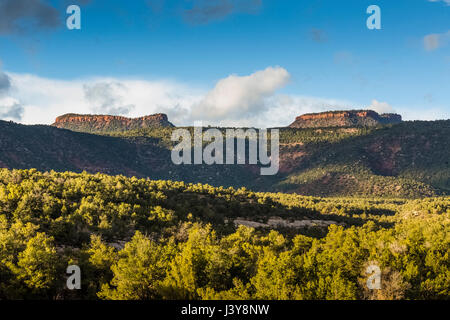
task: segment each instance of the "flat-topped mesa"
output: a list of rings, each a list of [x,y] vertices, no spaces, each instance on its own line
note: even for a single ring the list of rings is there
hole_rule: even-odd
[[[168,118],[166,114],[158,113],[160,114],[149,115],[137,118],[129,118],[121,116],[107,115],[96,115],[74,114],[67,114],[57,117],[52,126],[67,129],[74,131],[87,132],[91,133],[94,132],[118,132],[146,128],[174,127],[174,125],[168,121]]]
[[[319,113],[304,114],[296,118],[296,120],[288,127],[295,128],[308,128],[331,127],[357,127],[374,126],[388,124],[393,124],[402,122],[402,118],[401,115],[395,114],[378,114],[377,112],[370,110],[349,110],[347,111],[331,111]]]

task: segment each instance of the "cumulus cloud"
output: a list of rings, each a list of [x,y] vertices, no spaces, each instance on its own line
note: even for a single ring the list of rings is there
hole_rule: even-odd
[[[137,117],[162,112],[167,114],[171,122],[178,126],[192,126],[196,120],[201,120],[205,126],[257,127],[261,128],[286,126],[293,122],[296,116],[306,113],[334,110],[363,109],[370,108],[382,113],[394,111],[389,104],[374,99],[370,107],[359,105],[351,101],[345,101],[336,99],[277,93],[277,90],[285,85],[289,79],[289,73],[281,68],[268,68],[247,76],[230,76],[220,80],[214,88],[210,90],[172,81],[162,80],[149,81],[138,79],[100,78],[79,79],[70,81],[44,78],[32,75],[7,73],[11,86],[5,97],[0,99],[0,117],[14,118],[26,124],[51,124],[57,116],[67,113],[108,113],[113,112],[131,117]],[[398,107],[398,111],[407,119],[422,119],[431,115],[417,113],[407,108]],[[448,118],[447,108],[437,108],[433,114],[437,118]],[[133,108],[126,108],[132,104]]]
[[[7,98],[0,98],[0,119],[5,120],[15,120],[20,121],[22,118],[24,112],[24,108],[23,107],[18,100],[15,99],[10,97],[5,97]]]
[[[214,120],[226,118],[229,119],[238,119],[247,114],[255,114],[264,111],[267,106],[265,99],[273,95],[279,89],[286,85],[290,79],[290,75],[284,68],[278,67],[270,67],[264,70],[256,72],[248,76],[244,76],[232,75],[219,81],[213,89],[197,104],[193,108],[193,116],[199,118]]]
[[[277,89],[282,87],[289,81],[289,74],[284,68],[268,68],[247,76],[239,76],[233,75],[220,80],[211,91],[205,89],[165,80],[151,81],[129,79],[101,78],[83,79],[68,81],[43,78],[32,75],[8,73],[14,84],[14,95],[24,108],[22,122],[29,124],[51,124],[57,116],[66,113],[113,113],[136,117],[161,112],[168,114],[170,121],[179,126],[192,125],[197,120],[202,120],[204,125],[272,127],[289,125],[300,113],[317,112],[333,109],[348,109],[352,105],[350,102],[304,96],[276,94]],[[125,108],[131,104],[134,108]]]
[[[127,115],[135,106],[131,104],[123,104],[123,96],[127,94],[127,87],[121,83],[117,82],[101,82],[90,85],[86,83],[83,87],[85,98],[88,102],[93,113],[99,114],[122,115]]]
[[[7,74],[0,71],[0,94],[4,94],[8,92],[11,86],[11,83],[10,78]]]
[[[344,100],[316,97],[297,95],[280,94],[269,98],[267,102],[268,108],[258,117],[254,118],[250,117],[244,120],[251,126],[263,128],[272,127],[282,127],[291,124],[297,116],[308,113],[314,113],[332,110],[344,110],[353,109],[354,103]]]
[[[156,81],[150,81],[130,79],[106,78],[96,78],[69,80],[50,79],[28,74],[22,74],[8,73],[14,84],[11,94],[20,101],[24,107],[24,114],[21,122],[28,124],[51,124],[57,116],[67,113],[78,113],[82,114],[97,113],[108,113],[113,110],[117,114],[125,115],[131,117],[136,117],[165,111],[169,116],[170,120],[178,124],[190,124],[188,111],[194,102],[199,100],[203,91],[171,81],[162,80]],[[112,108],[105,102],[111,100]],[[132,104],[135,108],[126,108]],[[126,115],[119,111],[126,111]]]
[[[10,34],[38,28],[40,29],[45,28],[54,28],[61,25],[60,16],[58,10],[52,6],[46,0],[2,0],[0,3],[0,34]]]
[[[210,22],[214,20],[220,20],[233,13],[239,13],[243,12],[248,13],[254,12],[258,10],[262,4],[262,0],[191,0],[191,8],[185,9],[184,14],[185,19],[190,23],[197,24],[202,24]]]
[[[411,106],[400,106],[396,108],[398,113],[402,115],[403,120],[407,121],[420,120],[430,121],[437,120],[446,120],[450,119],[450,112],[449,108],[445,105],[437,105],[431,106],[426,106],[426,112],[424,112],[424,109],[418,108],[411,108]]]
[[[0,119],[5,120],[16,120],[21,121],[24,109],[18,100],[13,98],[9,96],[12,84],[11,83],[11,78],[5,73],[0,70]]]
[[[395,113],[395,111],[393,107],[389,104],[385,102],[381,102],[375,99],[373,100],[372,100],[371,104],[368,108],[368,109],[373,110],[381,114],[386,113]]]
[[[450,30],[444,33],[439,33],[426,35],[423,40],[423,42],[425,50],[429,51],[433,51],[448,44],[450,41]]]

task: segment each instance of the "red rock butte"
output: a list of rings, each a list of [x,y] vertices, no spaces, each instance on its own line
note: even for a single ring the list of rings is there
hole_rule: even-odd
[[[377,112],[370,110],[350,110],[346,111],[330,111],[326,112],[305,114],[298,117],[296,119],[289,127],[294,128],[308,128],[331,127],[352,127],[357,126],[361,127],[368,126],[374,126],[388,124],[393,124],[402,122],[402,118],[401,115],[395,114],[378,114]]]
[[[123,116],[105,115],[72,114],[67,114],[57,117],[55,121],[56,122],[51,125],[56,127],[78,131],[86,131],[90,132],[105,131],[123,131],[143,128],[164,127],[174,127],[172,123],[169,122],[166,114],[159,113],[136,118],[128,118]]]

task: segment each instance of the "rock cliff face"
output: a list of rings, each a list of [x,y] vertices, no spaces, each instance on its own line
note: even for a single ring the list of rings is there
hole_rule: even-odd
[[[77,131],[93,133],[96,132],[109,132],[133,130],[143,128],[148,128],[173,127],[173,124],[169,122],[166,114],[157,114],[136,118],[129,118],[121,116],[103,115],[90,115],[70,114],[66,114],[56,118],[55,123],[51,126]]]
[[[349,111],[334,111],[319,113],[305,114],[296,118],[296,120],[288,127],[295,128],[308,128],[331,127],[349,127],[356,126],[360,127],[369,126],[374,126],[382,124],[390,124],[402,122],[402,117],[397,114],[378,114],[377,112],[370,110],[351,110]]]

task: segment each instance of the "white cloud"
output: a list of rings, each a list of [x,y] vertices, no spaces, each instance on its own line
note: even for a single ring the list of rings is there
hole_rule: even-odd
[[[258,127],[262,128],[287,126],[298,116],[305,113],[339,110],[369,108],[379,112],[393,112],[393,108],[388,103],[373,100],[370,107],[358,105],[353,102],[340,100],[298,95],[279,94],[275,93],[289,81],[289,73],[283,68],[268,68],[247,76],[239,76],[233,75],[220,80],[212,90],[207,90],[172,81],[162,80],[149,81],[138,79],[98,78],[67,80],[49,79],[27,74],[7,73],[11,83],[7,96],[0,97],[0,118],[16,120],[26,124],[51,124],[57,116],[67,113],[87,113],[103,114],[112,113],[135,117],[161,112],[167,114],[171,122],[178,126],[190,126],[197,120],[202,120],[204,125]],[[418,118],[420,114],[412,114],[413,110],[397,108],[407,119]],[[449,115],[436,110],[435,114],[438,119]]]
[[[284,86],[289,81],[289,73],[283,68],[268,68],[248,76],[241,77],[233,75],[218,81],[217,85],[210,91],[166,80],[150,81],[130,79],[102,78],[81,79],[68,81],[43,78],[32,75],[8,73],[12,82],[11,93],[23,104],[24,112],[21,122],[28,124],[51,124],[57,116],[67,113],[86,113],[105,114],[112,113],[135,117],[161,112],[167,113],[171,122],[178,126],[191,125],[197,120],[202,120],[204,125],[231,126],[245,126],[266,127],[285,126],[293,122],[296,116],[304,113],[325,111],[331,109],[351,109],[351,102],[296,95],[274,94],[276,90]]]
[[[282,127],[287,126],[293,122],[297,116],[307,113],[312,113],[330,110],[345,110],[352,109],[352,103],[347,101],[307,96],[279,94],[266,99],[265,102],[265,108],[259,112],[254,114],[250,113],[243,114],[239,119],[226,118],[211,120],[203,119],[202,123],[204,126],[208,125],[226,127],[254,127],[259,128]]]
[[[433,51],[442,47],[446,45],[450,42],[450,30],[444,33],[429,34],[424,37],[423,41],[425,50],[429,51]]]
[[[19,101],[13,98],[9,97],[5,97],[1,98],[0,96],[0,119],[9,120],[21,120],[24,111],[23,107]]]
[[[377,112],[381,114],[386,113],[395,113],[395,111],[393,107],[387,103],[385,102],[381,102],[374,99],[373,101],[372,99],[371,105],[367,108],[369,109]]]
[[[314,113],[332,110],[345,110],[352,109],[354,104],[348,101],[316,97],[295,95],[284,95],[277,95],[268,99],[267,104],[270,106],[255,121],[250,117],[249,119],[254,127],[279,127],[286,126],[292,123],[297,116],[307,113]]]
[[[401,106],[397,108],[398,112],[402,115],[403,120],[407,121],[418,120],[430,121],[435,120],[443,120],[450,119],[450,110],[445,106],[426,107],[426,110],[419,108],[411,108],[411,106]]]
[[[7,74],[0,70],[0,119],[8,120],[12,120],[21,121],[24,109],[20,102],[16,99],[15,99],[10,96],[11,84],[11,78]],[[0,62],[0,69],[1,67],[1,60]]]
[[[44,78],[33,75],[8,73],[12,81],[11,94],[23,103],[25,111],[21,122],[28,124],[51,124],[57,116],[67,113],[93,114],[105,114],[109,112],[134,117],[167,111],[171,121],[178,123],[186,122],[186,115],[172,108],[177,106],[183,110],[189,110],[193,103],[200,99],[199,89],[188,87],[182,84],[164,80],[152,81],[109,78],[98,78],[71,80],[71,81]],[[126,108],[133,105],[133,108]]]
[[[101,113],[115,115],[125,115],[130,113],[130,111],[136,107],[132,104],[125,105],[123,102],[124,97],[128,94],[128,88],[120,82],[100,82],[93,84],[86,84],[83,86],[85,98],[89,103],[93,113]]]
[[[250,113],[254,115],[263,112],[267,106],[265,99],[272,96],[277,90],[283,87],[288,83],[290,76],[288,72],[284,68],[278,67],[269,67],[262,71],[256,72],[248,76],[242,76],[232,75],[219,81],[213,89],[197,104],[193,108],[193,116],[197,118],[216,120],[225,118],[234,120],[239,119]]]
[[[0,94],[4,94],[8,92],[11,86],[11,81],[8,75],[3,72],[0,69]]]

